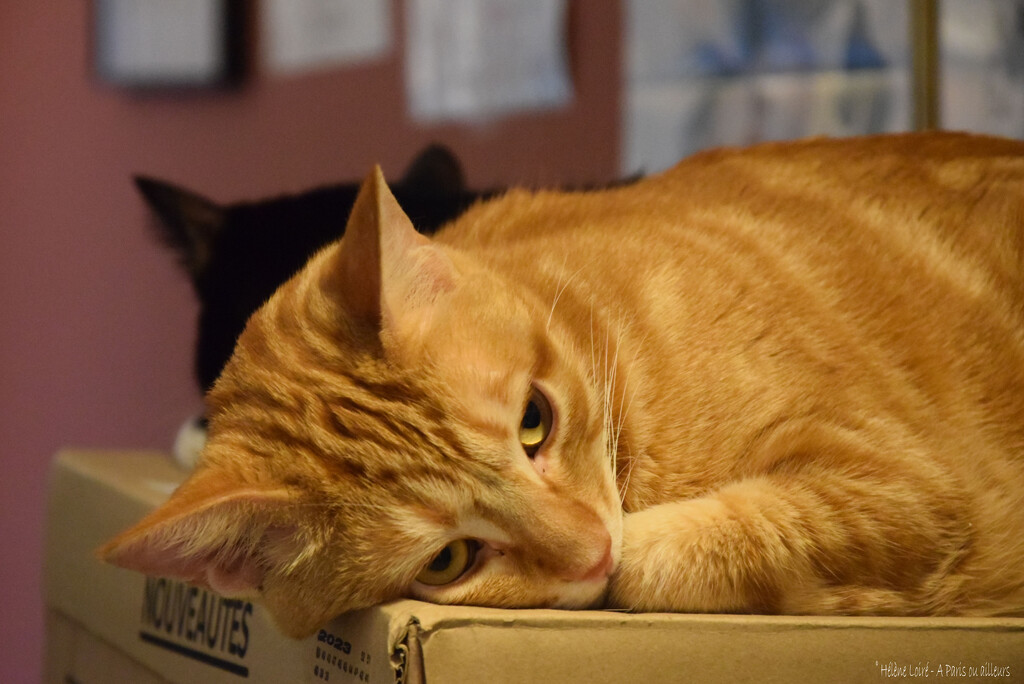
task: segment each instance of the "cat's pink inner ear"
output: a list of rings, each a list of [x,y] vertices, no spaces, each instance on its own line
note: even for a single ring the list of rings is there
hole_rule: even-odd
[[[278,542],[268,549],[267,536],[281,536],[279,531],[291,527],[277,523],[278,513],[291,497],[281,490],[253,490],[249,489],[216,495],[209,499],[197,498],[193,492],[186,491],[176,500],[177,495],[135,526],[112,540],[97,552],[101,558],[115,565],[154,576],[175,578],[208,588],[225,595],[250,594],[260,587],[268,569],[288,563],[291,558],[279,558],[282,547]]]
[[[233,558],[221,559],[214,559],[205,566],[202,578],[203,584],[218,593],[227,596],[254,593],[263,583],[265,571],[260,562],[261,556],[247,553],[240,553]]]
[[[228,596],[253,593],[262,584],[265,571],[260,567],[258,556],[251,554],[240,554],[226,557],[220,554],[199,552],[188,550],[182,545],[167,545],[149,536],[128,543],[106,555],[105,559],[118,566],[153,576],[174,578],[199,586],[208,588],[220,594]]]

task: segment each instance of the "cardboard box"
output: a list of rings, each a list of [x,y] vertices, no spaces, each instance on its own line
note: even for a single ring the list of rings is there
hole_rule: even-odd
[[[46,672],[48,682],[272,682],[392,683],[507,682],[876,682],[921,677],[959,681],[1024,681],[1024,619],[824,618],[710,615],[629,614],[602,611],[506,610],[443,606],[406,600],[342,616],[308,639],[297,641],[281,637],[260,605],[220,597],[182,583],[145,577],[99,563],[92,554],[95,547],[161,502],[185,475],[163,453],[67,451],[58,456],[51,476],[45,575],[47,614]]]

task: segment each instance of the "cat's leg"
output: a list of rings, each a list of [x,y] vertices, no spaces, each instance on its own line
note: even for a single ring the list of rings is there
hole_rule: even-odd
[[[625,516],[621,559],[609,590],[610,606],[647,611],[782,613],[799,614],[899,614],[955,612],[962,580],[955,569],[970,543],[970,525],[962,518],[965,509],[942,484],[896,474],[870,476],[812,468],[799,473],[780,473],[741,480],[701,498],[654,506]]]

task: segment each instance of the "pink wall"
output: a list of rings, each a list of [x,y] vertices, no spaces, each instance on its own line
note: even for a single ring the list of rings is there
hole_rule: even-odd
[[[355,68],[284,79],[255,72],[240,92],[173,97],[133,95],[94,83],[88,64],[88,3],[2,2],[0,8],[0,510],[0,682],[38,681],[42,650],[41,554],[46,475],[53,453],[63,445],[167,448],[178,425],[199,403],[191,380],[191,349],[195,309],[189,288],[166,253],[147,235],[145,212],[128,179],[133,171],[173,179],[226,202],[362,176],[375,160],[398,175],[414,150],[432,140],[447,142],[463,158],[472,184],[607,181],[615,176],[618,161],[620,13],[616,0],[576,1],[571,14],[571,50],[577,98],[570,108],[553,113],[519,116],[479,128],[415,126],[406,120],[400,55]]]

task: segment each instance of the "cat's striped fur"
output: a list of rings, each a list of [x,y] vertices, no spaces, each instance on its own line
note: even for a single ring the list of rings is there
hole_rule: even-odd
[[[965,135],[927,134],[777,144],[704,153],[629,187],[586,193],[511,193],[475,207],[431,241],[416,234],[376,173],[365,182],[342,241],[326,249],[254,315],[211,396],[210,440],[199,468],[167,505],[102,550],[116,564],[201,582],[221,591],[257,591],[287,632],[302,635],[338,612],[408,595],[436,601],[506,606],[615,606],[638,610],[993,615],[1024,614],[1024,143]],[[415,579],[446,544],[465,537],[480,546],[473,569],[448,585],[428,586]],[[536,455],[525,454],[516,433],[534,391],[550,400],[555,425]]]

